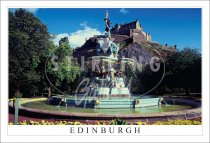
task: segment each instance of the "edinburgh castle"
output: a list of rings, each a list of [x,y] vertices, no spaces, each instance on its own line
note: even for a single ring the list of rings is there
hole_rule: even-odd
[[[176,51],[176,45],[174,46],[169,46],[168,44],[162,45],[156,42],[154,42],[153,43],[151,34],[143,31],[143,28],[138,19],[134,21],[129,23],[121,24],[117,24],[117,23],[110,29],[111,37],[116,44],[120,47],[119,54],[120,57],[131,58],[135,57],[138,61],[139,57],[143,58],[143,64],[148,64],[151,57],[155,55],[156,54],[155,50],[159,52],[160,55],[164,58],[170,55]],[[86,42],[80,47],[78,47],[74,49],[74,57],[75,57],[80,61],[82,56],[83,56],[85,61],[90,57],[98,55],[97,54],[97,49],[99,45],[99,42],[101,35],[96,35],[86,40]]]
[[[136,21],[128,23],[123,24],[125,25],[118,24],[116,23],[114,27],[111,30],[111,34],[126,35],[133,38],[135,43],[135,41],[147,41],[151,42],[152,40],[152,38],[150,34],[143,31],[143,29],[140,23],[137,18],[137,20]]]

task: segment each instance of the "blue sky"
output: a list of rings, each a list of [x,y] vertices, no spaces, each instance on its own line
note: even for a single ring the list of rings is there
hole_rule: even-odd
[[[170,9],[172,8],[158,9],[151,8],[131,9],[118,8],[98,9],[94,9],[90,8],[82,9],[73,8],[73,9],[64,8],[60,9],[51,8],[45,8],[43,9],[29,9],[27,10],[33,12],[36,16],[40,18],[42,22],[48,26],[49,32],[56,35],[55,43],[58,43],[59,39],[65,36],[69,36],[70,43],[73,47],[77,47],[84,43],[85,39],[95,34],[100,34],[104,32],[104,21],[105,11],[108,10],[109,12],[109,17],[112,23],[112,27],[116,23],[124,24],[126,22],[130,22],[138,19],[143,27],[144,31],[150,33],[152,36],[152,41],[158,42],[162,44],[177,45],[179,50],[187,46],[201,50],[201,9],[195,8],[178,8]]]

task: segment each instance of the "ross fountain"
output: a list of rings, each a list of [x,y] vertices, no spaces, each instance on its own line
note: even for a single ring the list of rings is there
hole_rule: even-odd
[[[126,77],[124,73],[126,66],[133,67],[134,63],[134,60],[130,58],[120,58],[118,55],[119,48],[117,44],[113,42],[110,32],[110,21],[108,17],[108,12],[107,10],[104,19],[106,27],[105,29],[106,33],[103,35],[99,35],[95,36],[97,40],[99,46],[97,48],[97,55],[90,57],[86,63],[85,68],[93,74],[94,78],[91,83],[88,83],[85,94],[82,95],[79,99],[76,93],[75,97],[77,97],[73,99],[69,97],[61,96],[55,96],[50,99],[50,104],[58,104],[62,101],[69,106],[75,106],[91,108],[100,108],[98,109],[105,108],[135,108],[153,106],[157,106],[161,103],[162,99],[158,97],[154,98],[149,98],[143,97],[140,98],[136,97],[132,97],[129,89],[130,85],[125,83]]]

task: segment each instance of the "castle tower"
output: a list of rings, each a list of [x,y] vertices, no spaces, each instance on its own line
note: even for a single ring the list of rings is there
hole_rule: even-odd
[[[136,22],[135,25],[136,23],[135,29],[142,30],[143,30],[141,25],[138,19],[134,22]]]

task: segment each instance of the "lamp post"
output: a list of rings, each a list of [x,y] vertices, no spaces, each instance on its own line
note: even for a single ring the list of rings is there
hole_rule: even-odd
[[[15,110],[14,121],[14,125],[18,125],[18,119],[19,105],[19,99],[17,98],[14,103]]]

